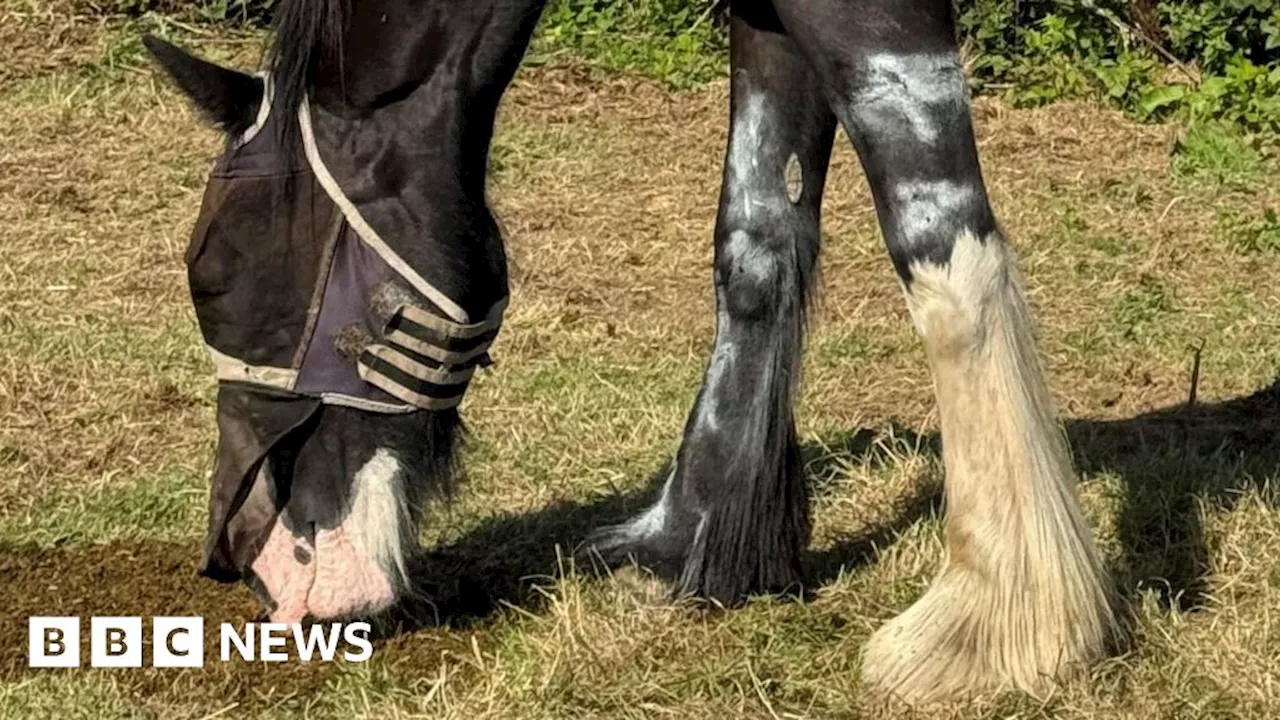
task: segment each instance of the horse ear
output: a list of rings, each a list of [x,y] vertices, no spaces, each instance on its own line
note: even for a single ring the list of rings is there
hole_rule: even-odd
[[[240,135],[254,124],[264,92],[264,84],[260,78],[220,66],[198,58],[167,42],[149,35],[143,38],[144,46],[173,79],[182,92],[191,99],[214,126],[234,137]]]

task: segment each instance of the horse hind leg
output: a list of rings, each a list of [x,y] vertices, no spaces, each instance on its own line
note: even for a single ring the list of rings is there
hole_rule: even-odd
[[[972,129],[965,82],[947,4],[936,0],[870,0],[855,6],[830,0],[775,0],[785,26],[818,67],[834,109],[855,145],[867,174],[890,255],[903,284],[911,317],[927,348],[940,413],[947,503],[945,566],[922,598],[875,633],[865,650],[862,678],[868,687],[915,703],[1008,686],[1041,695],[1063,673],[1102,657],[1116,634],[1110,587],[1076,496],[1075,480],[1064,435],[1056,420],[1032,335],[1032,323],[1010,251],[997,228],[983,185]]]

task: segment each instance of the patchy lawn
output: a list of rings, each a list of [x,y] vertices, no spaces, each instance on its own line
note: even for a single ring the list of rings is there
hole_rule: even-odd
[[[565,559],[587,530],[641,508],[674,449],[712,340],[711,235],[726,127],[727,87],[675,94],[644,81],[565,64],[524,70],[507,97],[494,149],[491,197],[508,235],[513,265],[513,305],[494,353],[500,364],[476,380],[463,409],[474,434],[464,459],[468,481],[455,504],[428,512],[424,571],[437,599],[439,622],[380,642],[366,665],[210,663],[203,670],[25,671],[26,616],[36,614],[204,615],[209,623],[242,622],[257,612],[246,591],[194,579],[214,437],[213,382],[187,298],[182,253],[219,140],[147,66],[136,37],[150,21],[102,21],[33,0],[0,1],[0,340],[0,630],[0,717],[371,717],[518,718],[895,717],[895,709],[865,703],[859,692],[859,649],[873,630],[921,594],[941,560],[937,496],[941,480],[930,380],[876,226],[869,196],[848,143],[841,139],[828,185],[821,297],[810,334],[799,418],[816,505],[807,601],[760,598],[738,612],[710,613],[666,602],[662,586],[633,568],[601,578]],[[975,107],[985,170],[996,208],[1020,253],[1051,379],[1078,458],[1087,510],[1136,615],[1136,646],[1042,704],[1012,694],[943,709],[927,717],[1245,718],[1280,717],[1280,370],[1280,173],[1245,145],[1214,130],[1135,125],[1110,110],[1072,104],[1022,111],[983,99]],[[254,65],[261,38],[197,32],[182,40],[215,59]],[[1196,405],[1186,408],[1195,353],[1201,353]]]

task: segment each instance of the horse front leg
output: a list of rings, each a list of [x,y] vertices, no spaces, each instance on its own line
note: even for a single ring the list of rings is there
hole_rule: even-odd
[[[1041,694],[1060,673],[1102,657],[1116,633],[1106,576],[1076,496],[1076,481],[1063,431],[1057,422],[1032,335],[1032,323],[1011,251],[997,227],[987,199],[971,125],[966,84],[946,0],[777,0],[778,12],[823,79],[828,98],[859,153],[870,183],[886,243],[903,286],[912,320],[926,346],[939,407],[946,478],[945,566],[922,598],[874,634],[865,651],[863,680],[870,686],[913,702],[1007,686]]]
[[[605,552],[635,554],[648,565],[669,567],[678,578],[678,591],[734,606],[753,593],[781,591],[799,584],[799,558],[809,539],[808,497],[800,469],[792,406],[799,373],[807,294],[816,266],[819,244],[819,209],[836,121],[822,97],[816,78],[772,13],[735,6],[731,22],[731,124],[715,237],[716,334],[714,348],[672,472],[656,505],[629,523],[603,531],[594,545]]]

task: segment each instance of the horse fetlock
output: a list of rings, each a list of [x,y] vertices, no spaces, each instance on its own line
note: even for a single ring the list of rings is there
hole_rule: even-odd
[[[631,558],[663,575],[675,575],[683,565],[691,547],[702,514],[697,507],[680,497],[678,471],[674,468],[665,481],[659,498],[643,512],[624,523],[596,529],[583,545],[584,549],[596,554],[609,563],[614,563]]]
[[[876,631],[864,648],[862,678],[864,686],[873,693],[889,695],[913,704],[945,699],[964,693],[995,689],[1013,668],[1000,668],[1006,650],[1018,648],[1011,642],[1000,642],[1010,618],[999,616],[1001,586],[960,565],[953,565],[945,569],[935,580],[927,592],[909,608]]]
[[[797,475],[791,477],[755,478],[738,496],[722,498],[700,516],[677,586],[677,594],[706,599],[727,607],[739,606],[754,594],[795,592],[801,587],[800,557],[808,542],[810,530],[806,496],[803,490],[795,487],[803,482]],[[764,498],[766,494],[779,501],[779,507],[768,507]],[[803,504],[793,501],[799,495]]]
[[[799,560],[810,534],[807,497],[792,446],[749,478],[721,464],[706,463],[700,453],[715,453],[711,447],[700,445],[696,435],[681,449],[682,465],[668,476],[662,495],[652,506],[626,523],[597,530],[587,545],[612,562],[629,556],[674,582],[674,595],[706,599],[725,606],[738,606],[753,594],[782,592],[797,589],[800,583]]]

